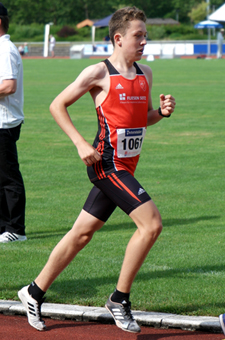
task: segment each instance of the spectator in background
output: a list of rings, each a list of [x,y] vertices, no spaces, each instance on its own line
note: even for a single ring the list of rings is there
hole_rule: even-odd
[[[24,55],[27,56],[28,56],[28,54],[29,52],[27,43],[24,43]]]
[[[55,44],[56,41],[54,36],[52,35],[50,35],[50,48],[51,56],[54,57],[55,56],[54,52]]]
[[[0,243],[7,243],[15,241],[24,241],[27,239],[25,235],[25,190],[22,176],[19,167],[16,143],[19,138],[21,126],[24,120],[23,105],[23,67],[21,57],[15,45],[10,40],[10,36],[7,34],[9,26],[9,21],[7,9],[0,2]]]
[[[110,42],[110,38],[109,35],[107,35],[104,37],[104,41],[109,42]]]
[[[217,57],[218,59],[222,58],[223,41],[224,31],[223,27],[217,34],[217,44],[218,48],[217,53]]]
[[[23,45],[20,45],[18,48],[18,50],[21,56],[25,55],[24,54],[24,49]]]

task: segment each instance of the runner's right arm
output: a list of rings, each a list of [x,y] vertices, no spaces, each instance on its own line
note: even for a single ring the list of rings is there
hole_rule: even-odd
[[[98,63],[97,65],[91,66],[82,71],[75,81],[72,83],[57,96],[53,101],[50,106],[50,111],[53,117],[57,123],[61,128],[69,137],[77,148],[79,156],[85,164],[85,165],[89,166],[95,163],[101,159],[101,157],[97,150],[94,149],[83,137],[78,131],[75,127],[69,115],[67,108],[78,100],[82,96],[93,88],[100,85],[98,84],[101,80],[101,68],[97,67]]]

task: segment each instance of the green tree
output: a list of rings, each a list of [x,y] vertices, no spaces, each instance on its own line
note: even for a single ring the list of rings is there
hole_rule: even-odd
[[[27,25],[34,23],[45,24],[49,22],[54,22],[55,25],[75,25],[79,22],[87,18],[94,20],[100,19],[111,14],[116,10],[121,7],[121,0],[115,0],[51,0],[4,0],[4,5],[8,8],[10,20],[13,23]],[[170,17],[176,19],[177,14],[179,13],[179,22],[190,22],[188,15],[192,10],[202,2],[202,0],[147,0],[136,0],[134,5],[145,11],[147,18],[161,18]],[[211,0],[210,7],[216,9],[223,4],[224,0]],[[134,4],[129,0],[123,0],[122,3],[125,6],[131,6]]]
[[[198,23],[198,22],[203,20],[206,19],[207,15],[207,8],[208,4],[205,2],[201,2],[201,3],[197,5],[198,6],[192,8],[192,9],[188,14],[188,15],[190,18],[192,23]]]

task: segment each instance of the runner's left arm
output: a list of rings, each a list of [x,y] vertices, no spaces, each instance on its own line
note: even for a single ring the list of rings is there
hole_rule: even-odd
[[[152,103],[151,91],[152,89],[152,72],[151,68],[146,65],[141,65],[149,84],[149,96],[148,107],[148,111],[147,126],[155,124],[160,121],[160,120],[164,117],[159,114],[159,109],[154,109]],[[169,95],[160,94],[159,99],[160,97],[160,103],[159,105],[161,109],[161,113],[165,116],[169,116],[174,112],[175,106],[176,104],[175,99],[173,96]]]

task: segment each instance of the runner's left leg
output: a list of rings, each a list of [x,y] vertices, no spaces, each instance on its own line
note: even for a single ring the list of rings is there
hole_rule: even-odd
[[[145,203],[134,210],[129,215],[135,223],[137,227],[137,229],[131,238],[127,246],[124,259],[119,278],[117,285],[118,290],[125,293],[129,293],[133,282],[135,277],[151,248],[154,244],[162,230],[162,222],[160,214],[157,208],[152,200]]]

